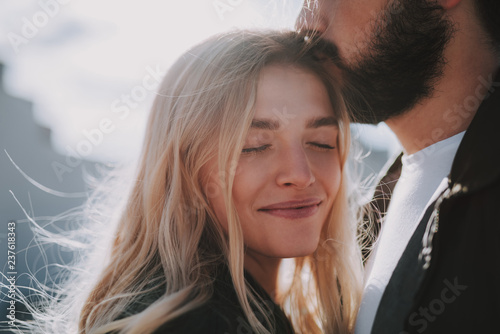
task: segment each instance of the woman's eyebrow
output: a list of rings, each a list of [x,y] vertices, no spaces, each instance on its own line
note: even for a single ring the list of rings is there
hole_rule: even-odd
[[[261,129],[268,130],[276,131],[280,128],[280,124],[279,121],[275,120],[259,119],[253,119],[251,124],[251,128]]]
[[[338,126],[338,122],[336,118],[332,116],[327,116],[329,117],[320,117],[314,118],[308,121],[306,127],[309,128],[317,128],[325,126]]]
[[[325,126],[338,126],[338,122],[336,117],[330,116],[325,117],[317,117],[312,119],[307,122],[306,127],[309,128],[317,128]],[[257,129],[261,129],[275,131],[280,128],[280,123],[278,120],[260,119],[253,119],[251,124],[251,128]]]

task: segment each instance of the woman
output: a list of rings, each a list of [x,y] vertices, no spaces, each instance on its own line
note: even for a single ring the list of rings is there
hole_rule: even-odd
[[[349,148],[349,127],[345,109],[338,85],[321,56],[323,45],[319,41],[308,42],[296,33],[265,33],[235,32],[212,38],[195,47],[180,58],[167,74],[152,108],[139,168],[124,211],[118,222],[108,261],[88,295],[79,315],[79,333],[349,333],[352,329],[360,293],[361,260],[355,237],[355,221],[347,199],[347,180],[344,168]],[[279,271],[282,258],[293,258],[294,272],[290,285],[283,288]]]

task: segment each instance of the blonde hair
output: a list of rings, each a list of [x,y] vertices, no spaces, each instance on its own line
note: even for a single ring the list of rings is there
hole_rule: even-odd
[[[295,66],[313,73],[324,83],[339,122],[339,148],[343,171],[340,189],[328,219],[323,228],[318,249],[309,256],[295,259],[295,275],[283,302],[290,309],[289,317],[296,331],[302,333],[348,333],[352,330],[360,296],[361,260],[356,238],[356,216],[349,206],[347,173],[344,168],[349,150],[350,136],[348,119],[338,84],[328,68],[321,63],[321,54],[328,46],[319,41],[304,41],[304,37],[296,33],[238,31],[216,36],[196,46],[182,56],[169,70],[158,93],[151,111],[138,171],[121,216],[116,225],[108,260],[79,310],[79,333],[151,333],[161,325],[207,302],[212,295],[215,266],[227,262],[238,299],[250,325],[256,333],[272,333],[272,322],[269,310],[246,282],[244,276],[244,247],[242,230],[231,197],[234,169],[253,117],[259,75],[264,67],[275,64]],[[227,210],[228,231],[225,235],[209,203],[209,197],[202,178],[201,168],[213,157],[217,157]],[[135,313],[128,308],[152,291],[162,291],[161,296]],[[314,278],[307,284],[300,278],[306,270]],[[259,322],[256,311],[264,315],[264,320]]]

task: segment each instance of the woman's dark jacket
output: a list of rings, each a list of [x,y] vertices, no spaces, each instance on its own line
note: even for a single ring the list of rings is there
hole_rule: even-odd
[[[213,295],[208,302],[159,327],[153,334],[249,334],[254,332],[248,322],[238,300],[231,278],[228,268],[225,266],[219,266],[216,280],[214,282],[214,291]],[[268,308],[272,310],[272,318],[275,328],[271,333],[282,334],[293,334],[294,332],[290,323],[280,306],[276,305],[271,298],[261,286],[245,271],[246,279]],[[128,315],[140,312],[146,307],[161,296],[156,293],[143,297],[140,303],[133,304],[129,309]],[[254,309],[259,320],[262,319],[261,315]],[[264,326],[266,322],[262,322]]]

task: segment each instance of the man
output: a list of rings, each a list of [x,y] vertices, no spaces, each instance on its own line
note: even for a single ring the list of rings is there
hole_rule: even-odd
[[[500,96],[498,72],[500,49],[500,2],[496,0],[319,0],[306,1],[296,26],[309,35],[318,34],[335,45],[339,52],[331,56],[339,59],[344,81],[350,92],[348,98],[355,121],[370,123],[386,122],[398,138],[403,148],[401,175],[392,193],[391,203],[383,220],[382,229],[366,267],[365,288],[356,326],[356,333],[499,333],[496,320],[500,314],[500,220],[495,209],[500,203]],[[390,170],[393,178],[398,169],[397,162]]]

